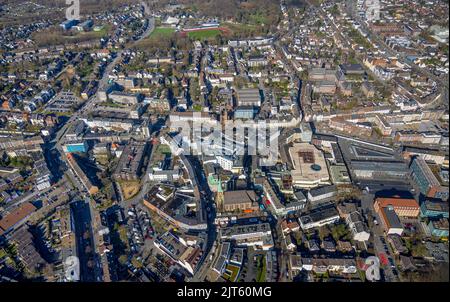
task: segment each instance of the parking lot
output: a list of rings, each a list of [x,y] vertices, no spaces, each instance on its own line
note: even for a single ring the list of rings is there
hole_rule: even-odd
[[[146,241],[150,241],[154,239],[155,233],[150,221],[150,216],[145,210],[139,209],[135,206],[131,206],[126,212],[127,219],[128,223],[128,233],[127,233],[130,245],[130,249],[135,253],[141,252],[146,243]]]

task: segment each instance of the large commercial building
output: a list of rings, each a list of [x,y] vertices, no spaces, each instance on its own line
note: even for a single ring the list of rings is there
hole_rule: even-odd
[[[417,157],[413,159],[413,160],[410,166],[411,172],[412,177],[417,184],[419,188],[421,193],[428,197],[435,198],[448,199],[449,195],[448,187],[443,187],[429,166],[423,158]]]
[[[114,92],[108,95],[110,100],[117,104],[130,106],[135,105],[137,105],[139,101],[139,97],[137,95],[133,94],[126,93],[122,92]]]
[[[291,172],[294,186],[301,188],[313,188],[322,185],[329,184],[330,175],[329,175],[327,165],[323,153],[313,145],[306,143],[295,143],[289,150],[289,154],[293,169]]]
[[[374,205],[375,211],[378,213],[381,209],[389,206],[393,207],[394,210],[398,216],[403,217],[419,217],[420,208],[418,203],[415,199],[397,198],[393,198],[376,198]]]
[[[388,235],[396,234],[400,236],[401,236],[404,230],[401,222],[393,207],[392,206],[388,206],[380,209],[379,213],[382,224],[385,230]]]
[[[244,212],[252,212],[258,209],[257,197],[254,191],[246,190],[240,190],[238,191],[228,191],[224,192],[223,211],[226,212],[237,212],[235,211]]]
[[[409,171],[406,165],[402,162],[386,162],[364,161],[351,161],[351,170],[355,176],[359,180],[373,180],[394,181],[401,180],[403,181],[408,178]]]
[[[260,107],[261,105],[261,95],[259,89],[241,89],[236,91],[237,99],[237,106],[243,106]]]
[[[374,204],[374,208],[376,212],[379,216],[382,224],[387,234],[395,234],[402,235],[403,231],[403,227],[399,217],[415,218],[419,216],[420,208],[418,202],[414,199],[398,198],[377,198]]]

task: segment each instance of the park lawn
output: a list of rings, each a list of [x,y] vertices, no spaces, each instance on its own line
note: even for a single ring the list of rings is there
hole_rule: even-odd
[[[101,30],[97,31],[94,31],[78,32],[74,35],[63,35],[67,42],[71,42],[71,40],[79,39],[82,41],[86,41],[90,40],[99,39],[107,36],[109,32],[109,27],[104,26]]]
[[[194,39],[202,40],[206,39],[213,38],[221,34],[221,31],[218,29],[211,29],[209,30],[203,30],[199,31],[191,32],[188,33],[188,37]]]
[[[163,36],[171,36],[174,32],[175,34],[175,29],[171,28],[161,27],[156,27],[149,37],[151,38]]]

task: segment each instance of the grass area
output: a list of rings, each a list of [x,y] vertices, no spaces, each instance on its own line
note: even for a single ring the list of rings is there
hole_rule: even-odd
[[[193,105],[193,110],[196,112],[201,112],[203,107],[201,105],[197,104],[195,105]]]
[[[267,23],[267,17],[262,14],[255,14],[250,16],[250,23],[255,24],[263,24]]]
[[[267,270],[266,265],[266,261],[265,256],[260,255],[257,261],[257,270],[256,281],[259,282],[265,282],[266,280],[266,272]]]
[[[92,31],[85,32],[81,32],[71,31],[70,35],[66,32],[64,32],[56,28],[51,28],[47,30],[33,33],[33,38],[36,42],[38,46],[49,46],[62,44],[67,43],[80,43],[88,41],[96,40],[107,36],[110,31],[110,27],[105,25],[102,29],[96,32]]]
[[[140,189],[140,183],[137,181],[121,181],[119,184],[123,193],[125,201],[132,198],[138,194]]]
[[[153,167],[157,167],[164,161],[166,157],[171,155],[171,151],[169,146],[161,144],[158,144],[152,152],[151,159],[151,166]]]
[[[175,33],[175,29],[173,28],[160,27],[156,27],[149,37],[152,38],[163,36],[170,36]]]
[[[129,249],[129,245],[128,241],[127,230],[125,226],[120,226],[118,229],[119,238],[121,241],[125,246],[125,251],[128,251]]]
[[[171,155],[171,151],[169,146],[164,144],[159,144],[157,147],[157,152],[158,152],[164,155]]]
[[[262,29],[261,31],[262,26],[256,24],[242,23],[224,23],[223,26],[227,28],[230,32],[230,37],[237,38],[241,38],[249,36],[258,36],[263,35]]]
[[[221,31],[217,29],[209,29],[211,30],[206,30],[191,32],[188,33],[188,37],[194,39],[203,40],[213,38],[221,34]]]
[[[100,106],[108,107],[119,108],[126,108],[126,106],[112,102],[113,101],[106,101],[108,102],[104,102],[100,103]]]
[[[368,50],[372,49],[372,46],[366,38],[362,36],[362,35],[359,31],[355,29],[351,29],[349,33],[349,36],[354,42]]]
[[[98,163],[105,166],[109,164],[110,162],[108,158],[108,155],[106,154],[99,154],[101,155],[96,155],[96,159]]]

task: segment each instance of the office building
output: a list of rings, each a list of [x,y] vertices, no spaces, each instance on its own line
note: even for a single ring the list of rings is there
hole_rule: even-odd
[[[428,197],[435,198],[448,199],[449,195],[448,187],[443,187],[429,166],[424,159],[419,157],[415,157],[412,161],[410,166],[411,172],[412,177],[418,186],[422,194]]]

